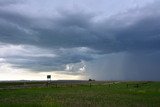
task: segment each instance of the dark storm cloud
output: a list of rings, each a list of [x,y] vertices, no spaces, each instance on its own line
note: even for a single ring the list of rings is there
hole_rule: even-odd
[[[49,22],[42,26],[41,23],[45,19],[36,19],[32,19],[22,15],[1,10],[0,15],[1,30],[1,34],[0,41],[13,44],[28,44],[50,48],[55,47],[63,47],[67,48],[74,47],[89,47],[98,50],[102,51],[104,53],[135,50],[158,49],[159,49],[159,43],[160,37],[159,39],[160,29],[159,31],[160,25],[159,18],[160,18],[159,14],[152,14],[149,16],[142,15],[136,17],[137,21],[130,25],[125,25],[133,20],[124,20],[131,16],[129,12],[123,14],[129,14],[125,18],[121,20],[111,19],[104,20],[102,24],[94,22],[94,18],[97,15],[87,14],[82,12],[72,13],[61,11],[58,13],[62,16],[53,19],[49,19]],[[143,9],[136,10],[134,11],[139,11],[144,14]],[[49,28],[46,28],[47,24],[49,24]],[[118,18],[122,18],[119,15]],[[36,23],[39,22],[39,24]]]
[[[158,81],[160,80],[159,76],[160,74],[159,70],[160,70],[159,62],[160,64],[160,51],[155,52],[155,51],[153,52],[134,52],[130,53],[126,52],[114,53],[106,54],[104,57],[100,58],[96,61],[94,61],[94,60],[89,63],[86,63],[88,74],[91,77],[89,78],[93,78],[97,80],[129,80],[146,81],[150,80],[154,81]]]
[[[22,45],[29,45],[45,49],[51,54],[53,53],[60,56],[54,57],[44,57],[19,56],[21,55],[6,58],[6,62],[13,64],[14,67],[27,68],[33,70],[39,70],[43,71],[54,70],[64,70],[66,64],[73,63],[78,63],[83,60],[90,61],[94,59],[98,56],[111,53],[126,52],[131,53],[135,53],[136,51],[140,51],[144,53],[151,51],[152,53],[156,52],[160,50],[160,15],[158,3],[154,3],[143,8],[130,10],[124,13],[118,14],[99,21],[95,19],[100,16],[96,14],[92,13],[87,13],[85,10],[81,11],[71,12],[73,11],[58,11],[58,16],[49,17],[44,17],[28,16],[22,13],[19,13],[15,11],[4,10],[2,7],[0,10],[0,41],[7,44]],[[40,50],[36,51],[40,53]],[[95,51],[89,51],[93,49]],[[79,48],[84,47],[81,49]]]
[[[32,25],[32,19],[26,18],[24,18],[26,17],[20,14],[16,13],[14,13],[9,11],[1,10],[0,8],[0,29],[1,27],[0,32],[0,41],[4,43],[15,44],[29,44],[33,42],[34,42],[35,38],[36,38],[35,33],[31,28],[30,30],[30,26]]]
[[[131,53],[128,57],[126,63],[125,61],[125,66],[127,66],[123,68],[123,75],[125,80],[136,80],[134,79],[139,80],[160,80],[159,76],[160,74],[159,69],[160,71],[160,65],[159,67],[160,59],[160,51],[155,52],[155,51],[153,52],[149,52],[143,53],[145,52],[141,53],[142,52],[134,53],[135,54]]]
[[[146,18],[139,21],[130,27],[125,29],[125,30],[120,32],[119,35],[121,35],[116,38],[121,42],[121,46],[123,46],[126,50],[130,51],[131,50],[158,50],[160,49],[159,45],[160,47],[160,22],[158,21],[160,17],[158,16],[154,16],[152,17]]]

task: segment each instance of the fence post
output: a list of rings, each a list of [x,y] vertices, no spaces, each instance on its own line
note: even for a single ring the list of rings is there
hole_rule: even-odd
[[[138,89],[139,85],[139,84],[137,84],[136,86]]]
[[[90,86],[91,88],[91,84],[90,82]]]

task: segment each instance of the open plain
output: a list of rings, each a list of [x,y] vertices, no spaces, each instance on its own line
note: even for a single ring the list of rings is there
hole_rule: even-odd
[[[53,81],[49,82],[45,81],[8,81],[6,82],[1,82],[0,85],[0,107],[37,107],[35,106],[42,107],[96,107],[160,107],[160,82],[143,81],[141,82],[127,82],[119,81],[121,82],[115,81]]]

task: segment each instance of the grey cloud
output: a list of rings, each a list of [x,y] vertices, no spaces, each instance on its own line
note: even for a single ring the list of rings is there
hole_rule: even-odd
[[[47,18],[35,17],[27,16],[22,13],[21,14],[13,11],[4,11],[4,9],[0,9],[0,42],[8,44],[19,45],[17,44],[25,45],[29,45],[45,49],[51,54],[55,54],[60,56],[54,57],[46,57],[42,56],[38,57],[19,55],[11,58],[7,58],[7,62],[13,64],[14,67],[24,68],[39,71],[65,70],[66,64],[78,63],[83,60],[89,62],[91,62],[98,57],[109,54],[114,54],[124,52],[133,53],[132,57],[140,54],[134,54],[137,52],[141,52],[144,54],[152,52],[153,54],[160,50],[160,17],[159,6],[157,2],[139,9],[128,10],[127,12],[115,15],[99,21],[95,21],[95,17],[100,17],[93,13],[87,13],[84,9],[84,11],[69,12],[71,11],[57,11],[59,15],[54,17]],[[115,56],[110,56],[106,58],[111,57],[115,61],[106,62],[109,65],[114,68],[114,63],[119,61],[119,68],[115,69],[111,69],[111,71],[117,71],[110,74],[111,75],[117,74],[117,76],[121,73],[117,70],[122,67],[121,62],[123,59],[116,57],[117,59],[113,58]],[[145,69],[138,67],[138,65],[131,64],[132,60],[130,59],[129,63],[131,68],[136,68],[143,71],[136,71],[139,72],[144,73]],[[84,47],[91,50],[83,51],[78,51]],[[159,68],[157,68],[154,73],[157,73]],[[142,57],[141,60],[145,59],[147,57]],[[124,71],[128,71],[128,68],[125,69]],[[151,55],[151,59],[155,58]],[[156,63],[152,60],[152,64]],[[140,61],[132,61],[136,63]],[[103,72],[105,68],[100,70]],[[105,62],[106,57],[102,62]],[[159,58],[158,54],[155,55]],[[129,60],[128,56],[124,56],[128,58]],[[153,68],[154,65],[151,64]]]
[[[25,16],[23,16],[17,13],[15,13],[8,11],[0,10],[0,29],[1,27],[0,32],[0,41],[4,43],[15,44],[29,44],[37,40],[36,32],[31,29],[30,30],[30,26],[32,26],[31,21],[29,18],[25,18]]]
[[[11,22],[13,25],[8,26],[1,24],[1,29],[2,27],[0,40],[3,42],[22,44],[29,44],[51,48],[54,47],[62,47],[66,48],[79,47],[89,47],[98,50],[102,51],[104,53],[116,52],[134,50],[138,49],[138,50],[158,48],[159,42],[159,29],[160,25],[158,21],[160,17],[159,15],[149,16],[144,16],[146,17],[139,16],[140,20],[136,21],[131,25],[126,26],[127,21],[125,19],[120,21],[108,19],[103,22],[104,24],[98,24],[93,22],[93,18],[97,16],[89,14],[83,14],[82,12],[76,13],[62,12],[60,17],[50,20],[51,25],[50,28],[38,27],[34,21],[36,21],[35,19],[30,20],[30,18],[25,18],[20,15],[12,13],[12,14],[9,13],[1,14],[1,18]],[[144,14],[142,9],[134,11],[139,11]],[[124,14],[130,14],[129,11]],[[12,16],[14,18],[9,18]]]
[[[61,71],[65,70],[66,65],[72,63],[78,63],[82,61],[82,60],[89,61],[93,59],[96,59],[96,56],[97,52],[88,48],[83,47],[64,49],[65,48],[51,50],[37,49],[35,48],[37,47],[28,46],[30,47],[25,47],[18,49],[17,50],[15,46],[15,51],[17,51],[17,53],[8,53],[6,52],[10,51],[11,51],[11,49],[7,49],[9,50],[5,52],[1,54],[0,53],[0,57],[1,57],[6,60],[5,61],[4,63],[8,63],[12,64],[12,67],[19,68],[23,68],[36,71],[51,71],[56,70]],[[2,50],[3,52],[3,49]]]
[[[24,15],[17,12],[6,10],[2,8],[1,10],[0,8],[0,17],[1,21],[5,21],[9,23],[13,23],[13,24],[25,27],[27,26],[31,26],[32,19],[28,17],[27,17]]]
[[[139,21],[135,24],[128,28],[127,28],[124,30],[120,32],[119,31],[119,36],[117,36],[117,40],[119,40],[120,44],[124,49],[124,50],[131,51],[135,50],[139,51],[146,50],[159,50],[160,46],[159,48],[160,42],[160,35],[159,37],[160,33],[160,25],[159,21],[158,21],[160,17],[159,16],[154,18],[153,17],[147,18],[144,19]]]
[[[159,51],[155,52],[151,52],[147,53],[141,52],[137,52],[127,53],[129,52],[115,53],[107,54],[103,57],[93,61],[89,62],[86,63],[87,68],[86,70],[89,76],[89,78],[93,78],[97,80],[137,80],[141,81],[141,80],[145,81],[150,80],[154,81],[158,81],[160,80],[159,76],[160,74],[159,70],[160,68],[158,64],[160,63],[160,60]]]
[[[155,80],[160,80],[158,75],[160,75],[159,68],[160,70],[160,66],[158,65],[160,62],[160,57],[159,53],[160,53],[158,50],[157,52],[141,53],[134,53],[136,54],[131,53],[127,58],[127,60],[125,64],[123,65],[127,66],[123,68],[124,76],[125,79],[128,80],[152,80],[157,81]]]
[[[25,1],[23,0],[0,0],[0,6],[6,6],[19,3],[23,3]]]

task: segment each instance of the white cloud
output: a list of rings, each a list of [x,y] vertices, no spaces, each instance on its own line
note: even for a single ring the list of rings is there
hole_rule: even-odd
[[[56,57],[57,55],[52,52],[52,54],[49,50],[40,48],[34,46],[24,45],[16,45],[6,44],[2,44],[4,45],[0,45],[0,51],[1,49],[0,56],[1,57],[13,57],[17,56],[30,57]]]

